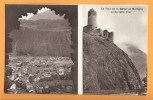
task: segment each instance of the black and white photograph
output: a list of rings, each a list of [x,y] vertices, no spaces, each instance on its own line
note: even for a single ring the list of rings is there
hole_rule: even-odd
[[[4,6],[6,10],[5,17],[5,23],[6,29],[5,27],[6,32],[5,39],[6,44],[5,51],[5,81],[4,86],[5,84],[4,92],[10,94],[77,94],[77,83],[78,79],[77,74],[78,73],[77,68],[77,59],[78,35],[78,5],[48,5],[50,4],[44,5],[10,5],[8,4]]]
[[[83,94],[98,94],[129,95],[147,95],[147,56],[148,48],[147,50],[148,41],[147,37],[148,33],[148,7],[145,5],[82,5],[83,27],[82,26],[83,33]]]
[[[5,7],[5,73],[4,92],[8,94],[82,94],[118,95],[147,95],[147,66],[148,44],[148,5],[74,5],[36,5],[20,4],[16,5],[10,4],[6,4]]]

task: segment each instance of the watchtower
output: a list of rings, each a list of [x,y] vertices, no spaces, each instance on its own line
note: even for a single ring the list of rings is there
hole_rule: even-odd
[[[88,13],[88,26],[93,29],[96,29],[97,27],[97,13],[93,8],[89,10]]]

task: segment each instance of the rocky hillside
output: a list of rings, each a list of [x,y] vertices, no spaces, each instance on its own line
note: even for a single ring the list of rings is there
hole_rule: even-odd
[[[119,48],[113,43],[103,39],[97,36],[93,36],[87,33],[83,33],[83,53],[84,51],[83,58],[84,58],[83,63],[83,69],[84,89],[84,93],[89,93],[90,91],[94,92],[92,93],[103,90],[131,90],[140,89],[141,87],[141,80],[137,70],[131,60],[126,53]]]

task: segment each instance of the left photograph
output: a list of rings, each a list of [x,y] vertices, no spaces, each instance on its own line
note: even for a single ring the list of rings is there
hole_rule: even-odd
[[[10,5],[6,4],[5,7],[5,73],[4,92],[8,94],[77,94],[78,79],[77,75],[78,71],[78,64],[77,62],[78,52],[78,6],[76,5]]]

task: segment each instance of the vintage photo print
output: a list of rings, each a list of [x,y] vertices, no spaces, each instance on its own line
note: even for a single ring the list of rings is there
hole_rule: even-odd
[[[148,13],[146,5],[83,5],[82,9],[83,19],[83,94],[114,94],[137,95],[146,95],[147,93],[147,45],[148,39],[147,41],[148,25]]]
[[[6,12],[5,14],[6,34],[5,43],[6,41],[5,66],[5,90],[4,88],[5,93],[14,94],[31,94],[29,93],[36,94],[77,94],[77,80],[78,82],[77,73],[78,73],[77,68],[77,51],[78,43],[77,45],[78,35],[78,5],[9,5],[5,5]]]

